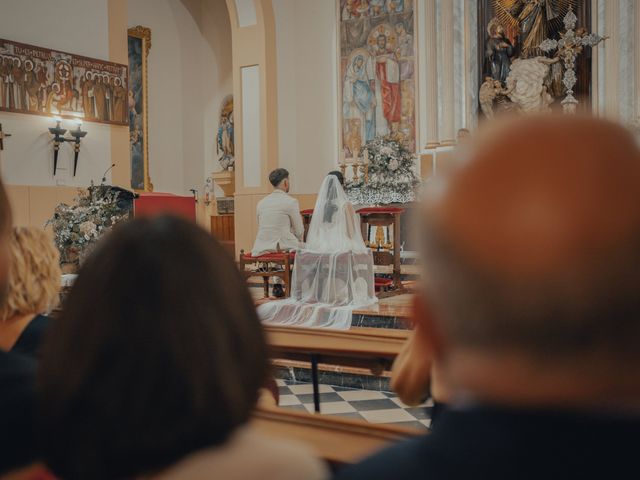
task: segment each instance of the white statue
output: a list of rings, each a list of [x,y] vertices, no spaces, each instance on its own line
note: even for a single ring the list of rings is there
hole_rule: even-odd
[[[491,77],[487,76],[484,81],[479,90],[479,100],[482,111],[487,118],[491,119],[494,117],[493,106],[494,101],[498,95],[502,93],[502,86],[500,80],[495,80]]]
[[[517,59],[513,61],[509,75],[506,81],[506,89],[504,93],[516,105],[521,113],[532,113],[548,111],[551,103],[553,99],[544,83],[545,79],[549,73],[550,65],[559,61],[558,58],[551,59],[540,56],[526,59]]]

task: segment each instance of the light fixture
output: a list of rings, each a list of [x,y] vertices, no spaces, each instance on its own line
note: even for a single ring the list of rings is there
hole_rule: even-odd
[[[12,135],[4,132],[3,133],[2,125],[0,122],[0,150],[4,150],[4,139],[11,136]]]
[[[53,174],[56,175],[57,171],[58,157],[60,145],[65,142],[73,143],[74,153],[74,162],[73,177],[76,175],[80,149],[81,139],[87,135],[87,132],[81,130],[82,123],[81,120],[76,120],[77,125],[77,129],[69,131],[71,138],[65,138],[64,136],[68,129],[61,128],[62,118],[55,117],[56,125],[57,126],[48,128],[50,134],[54,136],[53,140],[54,150],[54,169]]]
[[[56,127],[51,127],[48,129],[51,134],[54,135],[53,143],[54,147],[54,168],[53,173],[55,177],[57,170],[58,156],[60,145],[66,141],[64,135],[67,130],[61,127],[62,118],[56,117],[55,119],[56,123]]]
[[[79,155],[81,139],[87,135],[87,132],[81,130],[82,122],[78,120],[77,125],[77,129],[69,132],[73,138],[74,148],[74,165],[73,176],[75,177],[76,174]]]

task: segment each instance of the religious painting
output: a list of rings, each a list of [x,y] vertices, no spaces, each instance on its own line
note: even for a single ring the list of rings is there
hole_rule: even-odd
[[[130,139],[131,187],[136,190],[143,191],[152,191],[153,187],[149,174],[148,131],[147,65],[147,59],[151,44],[151,29],[141,26],[137,26],[128,30],[129,87],[127,99]]]
[[[234,154],[234,130],[233,107],[233,95],[227,95],[223,100],[220,108],[218,129],[216,135],[216,151],[218,156],[218,160],[223,170],[228,170],[233,171],[235,163]]]
[[[579,103],[582,109],[590,108],[591,66],[591,47],[601,42],[604,38],[586,32],[591,20],[591,2],[584,0],[481,0],[478,4],[478,57],[480,77],[479,105],[484,117],[489,118],[502,111],[528,113],[561,109],[567,112],[575,111]],[[563,48],[558,48],[559,41]]]
[[[340,101],[341,149],[345,158],[355,158],[361,156],[364,145],[373,139],[390,136],[399,141],[411,151],[416,149],[415,81],[417,69],[416,60],[414,0],[338,0],[339,27],[340,83]]]
[[[69,118],[81,118],[87,121],[111,124],[125,125],[129,122],[126,113],[126,97],[128,77],[126,65],[103,61],[31,45],[0,39],[0,110],[20,113]]]

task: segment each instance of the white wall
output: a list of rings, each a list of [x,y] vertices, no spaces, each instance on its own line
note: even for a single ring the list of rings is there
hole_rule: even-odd
[[[152,42],[148,65],[149,135],[150,176],[156,191],[185,194],[192,188],[202,191],[206,177],[212,172],[219,169],[215,149],[215,138],[218,121],[218,112],[222,99],[232,92],[231,35],[228,11],[224,0],[129,0],[128,13],[130,26],[142,25],[151,28]]]
[[[2,174],[6,184],[27,185],[66,185],[87,186],[91,180],[99,181],[111,162],[110,126],[87,122],[82,128],[89,133],[82,142],[77,177],[72,176],[73,153],[70,145],[65,145],[61,148],[57,176],[53,178],[53,148],[46,128],[56,126],[52,118],[13,113],[0,112],[0,120],[4,130],[14,136],[5,141],[5,150],[0,153]],[[10,40],[63,51],[108,61],[108,33],[107,0],[1,0],[0,7],[0,37]],[[63,125],[69,129],[74,126],[69,120]]]
[[[292,193],[316,193],[326,173],[336,168],[338,160],[337,87],[337,61],[336,4],[335,0],[273,0],[276,29],[278,92],[278,126],[280,165],[291,171]]]

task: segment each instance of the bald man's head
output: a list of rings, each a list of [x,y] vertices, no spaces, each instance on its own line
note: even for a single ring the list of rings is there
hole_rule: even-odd
[[[546,116],[526,119],[510,119],[509,124],[498,124],[475,140],[470,160],[450,178],[447,186],[426,208],[426,262],[430,293],[444,335],[452,345],[488,351],[519,350],[540,357],[572,358],[585,353],[640,360],[640,194],[640,152],[631,135],[621,127],[598,119],[562,116]]]

